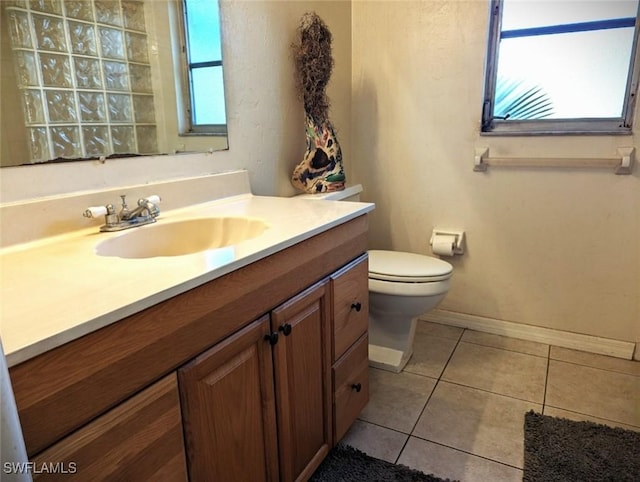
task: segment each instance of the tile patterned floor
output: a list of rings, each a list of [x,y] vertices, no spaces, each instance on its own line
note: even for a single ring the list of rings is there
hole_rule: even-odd
[[[422,321],[418,325],[413,357],[399,375],[370,367],[370,402],[342,441],[375,457],[401,464],[441,477],[473,482],[522,480],[524,414],[532,409],[545,414],[577,420],[587,420],[640,431],[640,363]]]

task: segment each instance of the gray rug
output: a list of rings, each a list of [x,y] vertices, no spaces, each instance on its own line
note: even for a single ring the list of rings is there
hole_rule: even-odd
[[[614,482],[631,481],[635,482],[640,481],[640,432],[611,427],[590,422],[577,422],[566,419],[547,416],[532,411],[525,414],[525,426],[524,473],[523,482],[565,481],[569,482],[586,481],[609,481]]]
[[[401,465],[396,465],[370,456],[350,446],[339,444],[332,449],[327,457],[312,476],[309,482],[385,482],[389,481],[400,482],[448,482],[449,479],[443,480],[432,475],[428,475]]]

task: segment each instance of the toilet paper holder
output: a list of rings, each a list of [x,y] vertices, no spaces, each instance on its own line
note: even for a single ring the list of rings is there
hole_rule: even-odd
[[[457,254],[460,255],[464,253],[464,249],[465,235],[464,231],[456,230],[434,229],[431,236],[430,241],[431,248],[440,236],[440,238],[447,237],[452,237],[452,248],[453,254]]]

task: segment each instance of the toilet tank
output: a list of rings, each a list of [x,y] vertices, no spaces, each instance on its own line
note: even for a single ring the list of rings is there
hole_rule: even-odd
[[[346,186],[344,190],[340,191],[312,194],[300,194],[295,197],[297,197],[320,200],[352,201],[356,202],[360,201],[360,194],[363,189],[361,184],[356,184],[358,185]]]

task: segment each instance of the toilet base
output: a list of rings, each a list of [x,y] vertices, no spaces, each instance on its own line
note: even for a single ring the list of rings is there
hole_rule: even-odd
[[[417,324],[417,318],[410,318],[404,313],[378,313],[370,303],[369,322],[369,365],[375,367],[398,373],[402,370],[409,360],[413,352],[413,346]]]
[[[409,360],[412,355],[413,351],[412,347],[405,352],[398,350],[373,344],[369,344],[369,366],[397,373],[401,372]]]

